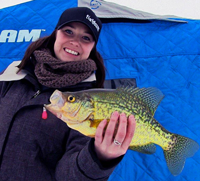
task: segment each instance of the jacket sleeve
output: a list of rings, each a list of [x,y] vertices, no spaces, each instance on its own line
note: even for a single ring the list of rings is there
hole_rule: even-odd
[[[87,181],[91,181],[95,180],[100,181],[106,181],[114,169],[117,164],[121,161],[121,158],[114,160],[108,165],[107,164],[103,166],[99,161],[95,153],[94,148],[94,139],[87,137],[76,131],[72,130],[71,131],[70,136],[68,139],[66,146],[66,151],[65,153],[57,165],[56,172],[56,179],[59,181],[65,181],[69,180],[78,181],[82,180]]]

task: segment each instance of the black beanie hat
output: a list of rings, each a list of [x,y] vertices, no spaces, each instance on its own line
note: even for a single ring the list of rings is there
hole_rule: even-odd
[[[80,22],[86,25],[92,32],[96,42],[98,41],[98,39],[102,26],[102,24],[100,20],[95,14],[92,10],[86,7],[77,7],[73,8],[70,8],[65,10],[60,17],[60,18],[56,26],[56,29],[60,29],[68,23],[73,22]]]

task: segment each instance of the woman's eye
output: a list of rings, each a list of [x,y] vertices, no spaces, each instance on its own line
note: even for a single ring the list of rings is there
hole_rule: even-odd
[[[70,30],[68,29],[67,29],[66,28],[65,32],[70,35],[74,33]]]
[[[91,38],[87,36],[83,36],[83,39],[86,41],[91,41]]]

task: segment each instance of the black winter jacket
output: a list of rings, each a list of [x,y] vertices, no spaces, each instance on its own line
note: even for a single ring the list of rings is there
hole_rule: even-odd
[[[99,162],[94,151],[94,140],[87,137],[74,130],[70,129],[66,124],[47,110],[48,117],[46,120],[42,119],[43,105],[45,104],[49,104],[49,99],[54,90],[55,89],[42,88],[33,75],[27,74],[25,78],[15,81],[1,81],[0,84],[0,181],[49,181],[53,180],[64,181],[86,181],[95,180],[100,181],[107,180],[117,163],[113,163],[105,168]],[[93,83],[83,82],[67,88],[65,90],[73,91],[93,88]]]

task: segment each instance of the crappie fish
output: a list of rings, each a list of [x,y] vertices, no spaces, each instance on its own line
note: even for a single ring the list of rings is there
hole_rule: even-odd
[[[155,88],[120,88],[116,89],[93,89],[76,92],[61,92],[57,90],[51,95],[50,100],[51,104],[45,106],[46,108],[66,123],[69,127],[78,131],[87,136],[94,137],[98,124],[104,119],[108,120],[113,112],[117,111],[120,113],[124,112],[128,117],[131,113],[135,116],[136,122],[136,127],[133,139],[132,140],[129,149],[143,153],[150,154],[155,153],[156,149],[155,144],[160,146],[163,149],[168,168],[173,175],[177,175],[180,174],[183,168],[187,157],[192,157],[199,148],[198,143],[189,138],[174,134],[168,131],[157,122],[153,117],[157,107],[163,98],[164,96],[161,91]]]

